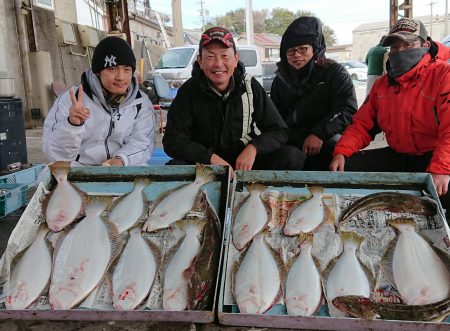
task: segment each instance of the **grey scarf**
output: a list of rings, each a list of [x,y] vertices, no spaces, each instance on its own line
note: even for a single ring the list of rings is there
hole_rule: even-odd
[[[423,57],[429,50],[429,48],[420,47],[422,48],[414,48],[390,54],[389,55],[389,62],[390,66],[389,71],[389,75],[393,78],[397,78],[409,71],[418,64]]]

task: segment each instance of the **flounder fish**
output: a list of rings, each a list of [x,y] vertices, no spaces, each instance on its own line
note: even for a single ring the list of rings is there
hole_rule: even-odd
[[[399,292],[404,302],[409,305],[424,305],[434,303],[450,297],[450,258],[437,250],[434,250],[426,240],[415,231],[415,222],[412,218],[400,219],[388,221],[389,225],[397,229],[400,233],[399,237],[392,241],[385,254],[382,260],[382,266],[383,270],[391,280]],[[437,253],[438,252],[442,257],[442,259]]]
[[[215,179],[215,175],[212,169],[208,166],[197,164],[196,169],[196,176],[195,181],[175,190],[164,196],[156,202],[156,206],[151,212],[148,219],[141,230],[151,232],[169,227],[174,222],[182,219],[189,211],[192,207],[201,186],[214,180]]]
[[[252,184],[247,187],[250,194],[245,201],[240,207],[235,217],[232,230],[233,243],[238,250],[242,250],[253,238],[258,233],[262,231],[270,220],[267,207],[261,198],[261,194],[266,188],[266,186],[259,184]]]
[[[86,206],[88,201],[88,195],[80,190],[67,180],[67,177],[70,170],[70,161],[58,161],[49,165],[50,170],[57,181],[57,184],[53,191],[47,196],[43,203],[43,213],[46,219],[47,224],[50,229],[55,232],[61,231],[76,219],[80,217]]]
[[[188,281],[187,276],[190,275],[189,269],[192,267],[195,259],[199,253],[201,248],[200,235],[206,223],[206,220],[193,219],[191,220],[185,220],[178,222],[180,229],[185,230],[185,236],[182,241],[176,252],[171,259],[165,271],[163,285],[163,306],[164,310],[179,311],[185,310],[188,305]]]
[[[311,187],[307,189],[312,193],[312,197],[306,201],[295,207],[290,211],[289,216],[283,231],[285,235],[290,236],[298,235],[301,233],[306,233],[311,232],[317,228],[324,220],[326,214],[323,201],[322,202],[323,191],[323,187]]]
[[[134,310],[148,295],[154,280],[159,263],[159,254],[155,255],[154,251],[156,248],[151,248],[148,242],[142,236],[141,227],[136,227],[130,230],[130,237],[122,253],[116,266],[112,277],[113,305],[116,310]]]
[[[370,320],[374,319],[393,320],[422,321],[427,321],[440,322],[450,315],[450,298],[431,304],[423,305],[410,305],[391,303],[380,303],[368,298],[357,296],[342,296],[333,299],[333,304],[339,309],[351,316]]]
[[[339,296],[358,295],[369,298],[371,294],[371,282],[373,279],[368,279],[368,273],[359,261],[356,255],[356,251],[361,244],[364,238],[353,232],[341,232],[341,239],[343,243],[343,251],[339,257],[330,262],[324,272],[325,278],[325,284],[327,301],[331,303],[334,298]]]
[[[56,254],[49,293],[49,301],[52,309],[70,309],[82,301],[99,283],[112,260],[116,257],[123,244],[119,239],[116,227],[110,223],[103,220],[101,214],[111,202],[111,198],[107,197],[90,198],[92,199],[86,210],[86,217],[80,222],[76,224],[74,228],[70,230],[56,249]]]
[[[117,226],[120,234],[134,226],[145,213],[147,208],[147,202],[146,197],[142,190],[151,183],[151,179],[141,178],[137,178],[134,182],[134,190],[118,199],[114,204],[109,215],[109,220]]]
[[[435,201],[429,198],[423,197],[419,197],[409,194],[394,192],[378,192],[363,197],[359,199],[347,208],[340,216],[338,222],[341,223],[364,211],[373,210],[385,210],[399,213],[401,212],[406,213],[410,213],[419,215],[432,216],[437,213],[437,205]]]
[[[273,306],[281,296],[281,278],[279,268],[271,250],[264,242],[264,232],[256,235],[251,244],[238,268],[233,281],[233,293],[238,306],[241,313],[250,314],[263,314]]]
[[[25,309],[39,297],[49,283],[52,265],[51,254],[50,250],[45,240],[45,237],[49,230],[46,225],[41,225],[34,242],[26,250],[14,266],[5,287],[7,296],[7,299],[5,304],[7,309]]]
[[[321,277],[311,254],[311,251],[313,243],[313,234],[308,234],[306,235],[302,234],[300,240],[304,240],[301,246],[301,253],[298,255],[288,273],[285,290],[285,301],[288,315],[305,316],[310,316],[314,314],[320,305],[322,293]]]

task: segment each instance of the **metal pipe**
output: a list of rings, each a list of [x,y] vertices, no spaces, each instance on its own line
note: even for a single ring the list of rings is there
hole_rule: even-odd
[[[254,43],[253,36],[253,15],[252,4],[252,0],[246,0],[246,27],[247,39],[247,43],[248,45],[252,45]]]
[[[29,110],[32,108],[32,95],[31,88],[32,90],[31,75],[30,66],[28,56],[28,46],[26,28],[24,23],[23,16],[21,10],[22,0],[14,0],[14,9],[16,21],[16,26],[18,39],[20,60],[22,74],[23,80],[22,78],[24,93],[24,108],[25,128],[32,128],[31,119],[31,115]]]

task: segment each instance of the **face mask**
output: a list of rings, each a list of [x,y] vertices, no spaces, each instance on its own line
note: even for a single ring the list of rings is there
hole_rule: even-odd
[[[390,65],[389,74],[391,77],[396,78],[402,75],[412,69],[423,57],[429,50],[429,48],[425,48],[415,48],[409,49],[391,54],[389,54],[389,61]]]

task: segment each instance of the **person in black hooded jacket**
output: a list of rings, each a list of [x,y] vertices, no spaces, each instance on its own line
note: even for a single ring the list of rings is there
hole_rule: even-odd
[[[288,144],[298,147],[306,159],[303,170],[327,170],[332,157],[334,146],[346,127],[350,124],[352,116],[357,110],[357,103],[355,90],[350,77],[344,67],[333,60],[324,58],[326,48],[320,21],[314,17],[299,17],[289,25],[282,37],[280,48],[280,62],[277,63],[278,69],[271,88],[270,96],[289,128],[289,135]]]
[[[297,169],[303,162],[301,153],[294,147],[285,145],[288,135],[288,128],[262,86],[253,78],[245,73],[245,68],[240,61],[232,36],[225,28],[213,27],[204,32],[200,41],[199,55],[192,72],[192,77],[181,86],[169,110],[163,143],[165,152],[174,159],[167,164],[192,164],[199,163],[215,165],[228,165],[237,170],[266,169],[278,170],[287,169]]]

